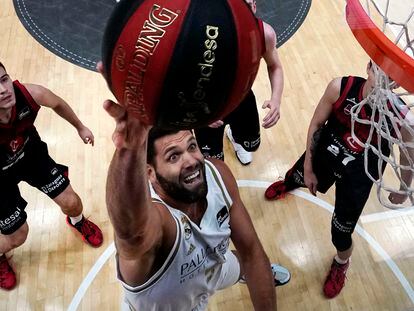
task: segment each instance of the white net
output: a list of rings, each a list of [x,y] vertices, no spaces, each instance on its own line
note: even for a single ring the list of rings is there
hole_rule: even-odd
[[[379,201],[385,207],[395,209],[414,207],[414,189],[411,183],[411,177],[414,173],[414,115],[412,111],[413,94],[398,87],[377,65],[373,64],[372,68],[375,76],[375,82],[373,90],[364,100],[355,104],[351,110],[352,126],[352,135],[354,140],[364,148],[365,171],[367,175],[375,184]],[[414,3],[410,1],[392,1],[392,7],[389,0],[360,0],[364,2],[366,11],[375,23],[386,35],[393,42],[411,58],[414,54],[413,44],[414,24]],[[370,130],[367,138],[358,137],[356,128],[367,125]],[[368,118],[363,111],[371,111]],[[383,172],[383,167],[386,163],[388,168]],[[400,202],[407,198],[403,204]]]

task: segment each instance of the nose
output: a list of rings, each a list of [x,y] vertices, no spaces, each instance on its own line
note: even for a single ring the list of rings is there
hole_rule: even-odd
[[[186,152],[183,156],[183,164],[185,168],[191,168],[195,167],[198,163],[198,161],[191,152]]]
[[[6,93],[7,89],[1,82],[0,84],[0,94],[2,94]]]

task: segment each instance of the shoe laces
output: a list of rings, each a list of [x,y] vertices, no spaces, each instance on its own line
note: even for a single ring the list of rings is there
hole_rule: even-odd
[[[74,226],[84,235],[86,237],[93,235],[95,231],[91,224],[89,220],[85,218],[86,219],[83,219],[78,223]]]

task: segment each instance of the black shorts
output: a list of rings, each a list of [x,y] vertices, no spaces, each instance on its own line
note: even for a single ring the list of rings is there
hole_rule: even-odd
[[[353,153],[346,148],[341,143],[333,134],[324,133],[319,142],[313,160],[313,169],[318,181],[318,192],[325,193],[335,183],[336,187],[335,194],[335,200],[334,221],[348,233],[352,233],[369,196],[373,183],[366,174],[364,166],[364,158],[363,154]],[[300,187],[305,187],[303,176],[304,176],[304,166],[305,152],[291,169],[287,173],[285,177],[286,184],[289,190]],[[377,162],[374,155],[371,153],[369,162],[370,164],[369,171],[374,178],[378,178],[378,173],[375,172]],[[382,170],[386,169],[384,164]]]
[[[212,128],[208,127],[195,129],[195,133],[198,144],[204,156],[222,159],[224,158],[223,149],[223,137],[225,125],[229,124],[231,128],[233,137],[236,142],[243,146],[246,151],[253,151],[257,150],[260,144],[260,124],[255,95],[251,89],[248,94],[236,109],[223,119],[224,125],[218,128]]]
[[[1,197],[0,220],[0,232],[5,235],[13,233],[25,223],[27,216],[24,210],[27,203],[21,196],[18,186],[19,181],[24,181],[41,191],[53,199],[65,190],[70,183],[68,176],[68,167],[58,164],[49,156],[47,146],[45,143],[39,140],[29,142],[25,148],[24,155],[20,160],[6,169],[0,172],[0,193]]]

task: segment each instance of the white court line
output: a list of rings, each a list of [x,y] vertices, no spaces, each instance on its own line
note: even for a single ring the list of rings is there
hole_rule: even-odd
[[[376,213],[374,213],[367,215],[361,216],[360,219],[362,223],[367,223],[385,220],[393,218],[401,217],[414,214],[414,207],[398,210],[394,210]]]
[[[115,252],[115,247],[113,241],[102,254],[98,259],[94,265],[85,277],[78,289],[71,302],[67,310],[70,311],[75,311],[78,307],[86,292],[92,282],[103,266],[108,260],[111,255]]]
[[[355,229],[360,236],[365,239],[370,246],[380,255],[391,270],[400,282],[413,304],[414,304],[414,291],[410,284],[396,264],[372,236],[364,230],[361,226],[357,225]],[[112,242],[100,257],[83,280],[72,301],[67,310],[70,311],[76,311],[82,299],[90,285],[103,266],[109,258],[115,251],[114,243]],[[333,213],[333,206],[322,200],[300,190],[294,190],[289,192],[327,210],[331,213]],[[266,188],[272,183],[252,180],[237,180],[238,187]]]

